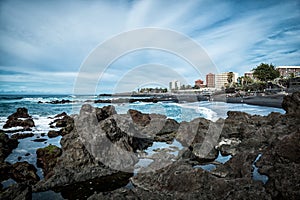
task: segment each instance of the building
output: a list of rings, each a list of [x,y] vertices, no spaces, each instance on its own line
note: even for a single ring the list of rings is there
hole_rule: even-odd
[[[293,76],[295,77],[300,76],[300,66],[279,66],[275,68],[279,71],[280,75],[281,76],[285,78],[289,78],[289,77]]]
[[[199,86],[197,87],[201,88],[205,87],[204,82],[203,80],[199,79],[195,81],[195,86]]]
[[[225,84],[229,83],[228,82],[228,73],[226,72],[218,74],[215,75],[215,88],[220,89],[225,87]]]
[[[208,88],[215,88],[215,74],[210,73],[206,75],[206,84]]]
[[[215,88],[220,89],[224,88],[228,83],[228,76],[230,72],[223,72],[225,73],[216,74],[215,77]],[[237,82],[238,74],[233,72],[232,83]]]
[[[169,87],[170,91],[175,90],[179,90],[181,88],[181,84],[180,81],[176,80],[172,80],[174,81],[169,82]]]
[[[250,72],[246,72],[244,73],[244,77],[248,77],[252,79],[254,79],[253,72],[252,71]]]

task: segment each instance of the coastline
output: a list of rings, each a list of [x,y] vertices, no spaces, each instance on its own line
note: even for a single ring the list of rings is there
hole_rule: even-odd
[[[282,104],[283,100],[286,95],[282,94],[278,94],[261,96],[247,96],[231,97],[227,97],[227,94],[220,94],[212,97],[213,99],[213,101],[231,103],[244,103],[250,105],[265,106],[269,107],[282,108]]]
[[[36,165],[20,160],[15,163],[4,162],[6,158],[23,140],[23,136],[31,140],[33,135],[17,135],[13,137],[9,134],[1,133],[1,144],[14,144],[6,146],[3,152],[1,174],[9,174],[1,179],[5,187],[1,188],[0,197],[4,198],[9,197],[17,198],[27,194],[37,200],[47,196],[50,192],[59,199],[109,199],[113,198],[122,199],[129,197],[133,199],[148,199],[150,195],[155,199],[204,199],[222,198],[226,195],[233,199],[243,199],[251,195],[252,198],[277,199],[281,197],[285,199],[299,197],[299,187],[293,183],[299,180],[299,120],[300,92],[284,97],[283,106],[286,113],[282,114],[273,112],[266,116],[253,115],[238,111],[227,111],[227,119],[221,119],[215,122],[200,117],[188,122],[184,121],[179,122],[160,114],[149,114],[130,109],[126,114],[118,114],[112,105],[97,108],[85,103],[78,114],[69,116],[64,112],[49,119],[47,126],[57,127],[58,131],[49,131],[47,137],[61,137],[59,146],[50,144],[31,153],[26,156],[37,156]],[[35,120],[28,113],[27,109],[22,108],[8,117],[7,124],[29,126],[30,119]],[[202,147],[210,127],[217,127],[222,124],[222,128],[217,139],[209,138],[212,143],[210,152],[204,153]],[[38,177],[36,166],[43,172],[43,177]],[[152,161],[144,166],[141,162],[150,160]],[[182,182],[191,187],[184,187],[177,182]],[[16,181],[7,185],[10,180]],[[33,129],[37,124],[31,124]],[[242,191],[241,188],[250,188]],[[46,136],[40,135],[41,139]]]
[[[282,108],[283,98],[287,95],[283,94],[264,95],[248,96],[230,96],[230,94],[222,93],[218,93],[209,95],[195,94],[188,94],[164,93],[138,94],[125,93],[121,94],[113,94],[109,95],[107,94],[99,96],[109,96],[117,99],[111,100],[96,100],[95,103],[123,103],[127,102],[131,103],[139,101],[142,102],[151,102],[155,103],[160,102],[166,102],[166,101],[179,103],[186,102],[209,101],[219,102],[234,103],[244,103],[250,105],[265,106],[269,107]],[[131,98],[124,98],[129,97]]]

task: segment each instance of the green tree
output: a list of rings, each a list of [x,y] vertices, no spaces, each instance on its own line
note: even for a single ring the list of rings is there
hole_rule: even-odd
[[[238,77],[237,80],[238,85],[243,85],[243,82],[244,76],[240,76],[242,77]]]
[[[232,85],[234,73],[233,72],[229,72],[227,75],[227,80],[229,84],[230,87]]]
[[[253,76],[262,81],[268,81],[273,80],[278,77],[280,76],[280,75],[279,71],[274,68],[276,67],[271,64],[269,64],[261,63],[260,65],[253,69],[254,73],[253,71]]]
[[[249,78],[251,77],[245,76],[243,80],[243,84],[246,85],[251,84],[249,83],[253,83],[253,79]]]

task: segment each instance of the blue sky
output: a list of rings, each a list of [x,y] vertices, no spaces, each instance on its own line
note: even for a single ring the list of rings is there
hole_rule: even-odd
[[[0,93],[72,93],[74,89],[74,84],[83,63],[97,47],[109,39],[123,32],[146,27],[153,27],[171,30],[184,34],[198,43],[205,51],[220,72],[231,71],[242,73],[250,70],[262,62],[271,63],[277,66],[284,65],[300,65],[300,4],[298,0],[275,1],[246,1],[210,1],[206,0],[200,1],[161,1],[157,0],[127,1],[107,1],[85,0],[71,1],[5,0],[0,2]],[[194,71],[190,64],[179,57],[170,53],[152,49],[142,49],[122,56],[111,64],[103,74],[95,93],[131,90],[151,84],[156,84],[160,86],[167,86],[172,79],[178,79],[187,84],[193,84],[194,80],[204,77]]]

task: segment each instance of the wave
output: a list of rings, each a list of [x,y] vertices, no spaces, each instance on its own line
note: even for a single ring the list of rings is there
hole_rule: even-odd
[[[194,112],[201,114],[203,117],[212,121],[217,121],[219,117],[218,118],[218,114],[214,111],[208,108],[200,106],[199,104],[192,103],[189,103],[185,104],[176,104],[179,106],[183,108],[190,109],[192,109],[196,111]]]
[[[24,98],[20,96],[0,96],[0,100],[19,100]]]

